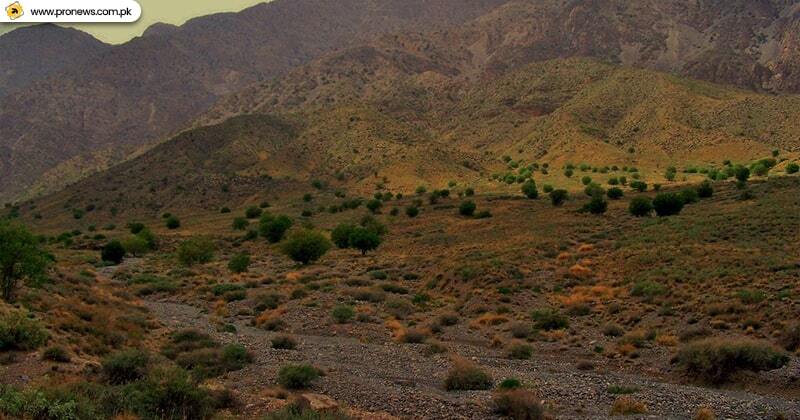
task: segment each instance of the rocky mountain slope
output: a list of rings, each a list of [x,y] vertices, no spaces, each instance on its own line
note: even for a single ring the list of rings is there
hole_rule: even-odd
[[[59,73],[67,69],[81,65],[91,58],[109,49],[110,46],[81,31],[48,24],[38,26],[24,27],[0,36],[0,98],[11,92],[22,90],[33,83],[41,80],[50,75]]]
[[[456,24],[483,14],[502,0],[402,0],[346,0],[334,2],[318,0],[278,0],[235,13],[218,14],[191,20],[178,29],[149,31],[147,35],[93,57],[85,64],[8,96],[0,104],[0,200],[39,192],[31,188],[32,182],[45,176],[48,190],[126,157],[138,147],[184,127],[220,97],[254,82],[271,78],[321,55],[357,42],[364,42],[379,33],[427,30],[441,25]],[[47,177],[53,168],[58,175]]]

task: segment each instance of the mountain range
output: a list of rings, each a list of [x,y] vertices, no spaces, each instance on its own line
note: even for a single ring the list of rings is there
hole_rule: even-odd
[[[231,143],[262,153],[256,161],[230,167],[219,173],[302,177],[324,172],[331,176],[345,174],[363,182],[371,172],[404,173],[408,185],[433,177],[462,176],[494,169],[497,154],[524,154],[530,158],[566,159],[571,154],[588,155],[601,149],[605,157],[625,156],[629,149],[650,150],[654,167],[678,157],[694,156],[699,162],[719,159],[713,150],[761,152],[774,147],[795,151],[800,146],[794,125],[800,81],[800,2],[787,0],[731,1],[514,0],[434,1],[348,1],[279,0],[240,12],[199,18],[179,27],[159,26],[131,42],[88,55],[85,63],[72,65],[4,96],[0,106],[0,197],[6,200],[48,192],[135,155],[139,164],[173,146],[148,148],[190,127],[229,127],[210,138],[222,149]],[[242,132],[263,124],[268,133],[278,127],[291,127],[291,134],[276,135],[280,140],[262,150],[242,140]]]

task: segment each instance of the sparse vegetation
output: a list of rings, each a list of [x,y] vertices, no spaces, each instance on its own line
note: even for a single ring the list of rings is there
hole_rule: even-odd
[[[491,388],[493,384],[492,378],[483,370],[477,366],[463,360],[457,360],[453,365],[448,373],[444,386],[447,391],[459,391],[486,390]]]
[[[178,259],[181,264],[188,266],[210,262],[214,258],[215,247],[213,242],[208,237],[195,237],[182,242],[179,246],[177,252]]]
[[[768,343],[746,339],[707,338],[686,344],[680,351],[676,357],[677,362],[685,369],[688,374],[695,378],[713,383],[721,383],[726,381],[735,373],[742,370],[747,370],[756,372],[777,369],[785,365],[790,360],[788,355]]]

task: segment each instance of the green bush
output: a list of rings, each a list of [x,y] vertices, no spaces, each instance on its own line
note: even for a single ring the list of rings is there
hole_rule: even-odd
[[[231,344],[221,347],[216,346],[202,348],[180,353],[175,359],[176,364],[189,371],[197,378],[202,379],[215,377],[225,373],[242,369],[253,360],[252,356],[243,346],[236,344]]]
[[[292,350],[297,347],[297,341],[290,336],[286,335],[281,335],[274,337],[271,341],[272,349]]]
[[[550,191],[549,195],[551,200],[552,205],[557,207],[563,205],[568,197],[568,191],[561,189]]]
[[[246,209],[245,213],[245,217],[248,219],[255,219],[261,216],[263,212],[263,210],[257,206],[251,206]]]
[[[131,349],[112,354],[106,357],[102,362],[101,368],[105,379],[108,383],[116,385],[129,383],[140,380],[147,375],[150,362],[150,358],[149,354],[141,350]]]
[[[351,233],[349,239],[350,246],[359,250],[360,250],[364,256],[369,251],[375,250],[381,244],[382,240],[379,234],[375,231],[371,229],[363,227],[356,227]]]
[[[148,252],[151,249],[146,239],[138,235],[134,235],[124,239],[122,243],[122,248],[128,253],[134,257],[142,256]]]
[[[532,312],[531,316],[535,322],[534,324],[534,328],[547,331],[565,329],[569,327],[569,322],[567,318],[554,310],[549,309],[547,310],[537,310]]]
[[[259,231],[262,237],[266,238],[271,243],[277,243],[284,239],[286,232],[292,227],[293,223],[292,219],[284,215],[274,216],[267,214],[260,219],[259,226]]]
[[[37,348],[46,343],[48,339],[48,333],[39,322],[29,317],[25,311],[21,310],[11,310],[0,315],[0,351],[17,350],[32,350]]]
[[[356,226],[352,224],[345,223],[337,226],[331,233],[331,240],[337,247],[341,249],[345,249],[350,247],[350,237],[353,232],[356,228]]]
[[[630,187],[635,190],[639,192],[643,192],[647,191],[648,186],[646,182],[640,181],[634,181],[630,183]]]
[[[447,391],[460,391],[487,390],[491,388],[493,384],[491,376],[479,367],[464,361],[458,361],[453,366],[448,373],[444,386]]]
[[[500,390],[509,390],[522,388],[523,384],[519,379],[513,378],[506,378],[498,384],[497,388]]]
[[[234,273],[242,273],[247,272],[249,267],[251,263],[251,259],[250,255],[242,253],[243,254],[237,254],[232,257],[228,264],[229,270]]]
[[[352,320],[355,316],[355,311],[353,307],[348,305],[337,305],[332,312],[332,316],[335,321],[340,324],[346,323]]]
[[[522,191],[525,196],[530,199],[534,199],[538,198],[539,193],[536,184],[533,180],[528,180],[522,187]]]
[[[118,397],[120,401],[112,404],[117,407],[122,405],[141,419],[177,420],[210,418],[218,404],[206,390],[197,386],[195,381],[184,371],[180,369],[163,369],[152,373],[144,380],[131,385],[125,390],[127,395]]]
[[[661,193],[653,200],[652,204],[655,211],[658,216],[663,217],[671,216],[679,214],[682,210],[684,206],[683,196],[673,193]]]
[[[610,188],[607,192],[607,196],[609,199],[616,200],[621,199],[624,195],[624,194],[623,190],[617,187],[612,187],[614,188]]]
[[[635,283],[631,290],[631,295],[639,297],[644,297],[649,299],[667,294],[668,291],[666,287],[662,284],[647,280]]]
[[[245,231],[249,224],[249,221],[244,217],[237,217],[233,220],[232,225],[232,229],[238,231]]]
[[[293,260],[305,265],[317,260],[323,256],[332,246],[331,242],[321,233],[309,230],[304,230],[295,233],[286,240],[282,246],[282,252]]]
[[[680,192],[680,196],[683,201],[684,205],[696,203],[699,201],[699,194],[697,188],[685,188]]]
[[[44,350],[42,354],[42,359],[61,363],[67,363],[71,361],[71,358],[67,350],[62,347],[58,346],[53,346]]]
[[[477,207],[474,201],[468,200],[463,202],[462,202],[459,208],[459,215],[470,217],[474,216]]]
[[[516,343],[511,346],[508,351],[508,358],[514,359],[527,360],[531,358],[533,353],[533,349],[530,345],[521,343]]]
[[[724,383],[735,373],[742,370],[746,370],[755,372],[772,370],[780,368],[789,362],[790,358],[787,354],[768,343],[749,339],[709,338],[689,343],[681,348],[675,360],[693,377],[713,383]]]
[[[177,255],[181,264],[189,266],[196,264],[201,264],[210,262],[213,258],[215,250],[215,246],[211,239],[204,237],[196,237],[184,241],[178,246]]]
[[[800,172],[800,166],[796,163],[789,163],[786,167],[786,173],[789,174],[794,174]]]
[[[41,248],[41,243],[39,239],[28,231],[23,225],[12,222],[8,222],[0,219],[0,287],[2,291],[2,298],[8,302],[12,302],[20,280],[37,281],[44,277],[46,267],[53,258]]]
[[[405,214],[410,218],[414,218],[418,216],[420,212],[418,207],[416,206],[410,205],[412,206],[407,206],[405,209]]]
[[[314,380],[315,380],[321,375],[318,369],[310,365],[304,364],[291,364],[281,368],[278,374],[277,380],[280,385],[288,389],[301,389],[308,388]]]
[[[368,201],[366,205],[367,209],[374,214],[379,212],[383,205],[383,201],[376,199],[371,199],[373,200]]]
[[[173,230],[179,228],[181,225],[180,220],[175,216],[171,215],[166,219],[165,224],[168,229]]]
[[[633,216],[638,217],[645,217],[650,215],[653,210],[653,206],[650,199],[646,197],[640,196],[632,199],[629,206],[629,211]]]
[[[605,199],[601,196],[593,196],[589,203],[585,204],[582,210],[588,212],[592,214],[604,214],[607,210],[608,204]]]
[[[120,241],[115,240],[108,243],[102,248],[101,253],[101,259],[104,261],[116,264],[120,264],[123,260],[126,253],[126,251]]]

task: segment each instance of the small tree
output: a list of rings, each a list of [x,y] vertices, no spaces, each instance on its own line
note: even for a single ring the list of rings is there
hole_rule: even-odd
[[[746,167],[741,165],[737,165],[734,169],[734,175],[737,180],[740,184],[745,184],[749,179],[751,174],[749,169]]]
[[[673,216],[679,214],[682,210],[684,206],[684,199],[679,194],[671,193],[663,193],[656,196],[652,203],[657,215],[661,217]]]
[[[539,194],[536,184],[533,180],[528,180],[522,187],[522,191],[525,196],[530,199],[537,199]]]
[[[19,224],[0,221],[0,266],[2,294],[3,299],[8,302],[13,301],[15,291],[20,280],[36,280],[42,276],[51,258],[47,253],[40,248],[39,240],[23,226]]]
[[[101,251],[101,259],[104,261],[116,264],[120,264],[123,260],[126,253],[126,251],[120,241],[115,240],[106,244]]]
[[[305,265],[317,260],[323,256],[332,246],[331,242],[321,233],[309,230],[305,230],[294,233],[286,240],[282,247],[282,251],[293,260]]]
[[[616,200],[621,199],[624,195],[624,194],[623,190],[617,187],[611,187],[607,192],[607,196],[609,199]]]
[[[714,192],[714,188],[713,187],[709,181],[704,181],[697,187],[697,191],[699,198],[708,198],[712,197]]]
[[[381,208],[383,205],[382,201],[377,199],[371,199],[366,205],[367,209],[371,211],[374,214],[378,212]]]
[[[471,200],[467,200],[462,203],[459,208],[459,213],[460,215],[469,217],[473,216],[477,207],[475,203]]]
[[[291,227],[293,223],[292,219],[284,215],[275,216],[265,215],[260,221],[260,234],[271,243],[278,243],[283,239],[286,233]]]
[[[631,201],[629,207],[629,211],[633,216],[638,217],[646,217],[650,215],[653,210],[653,206],[650,199],[647,197],[640,196],[634,198]]]
[[[123,256],[125,252],[130,254],[135,257],[138,257],[143,255],[149,251],[150,249],[149,245],[146,239],[138,235],[133,235],[123,240],[122,244],[123,250]]]
[[[166,220],[165,224],[168,229],[173,230],[179,228],[181,225],[180,221],[176,216],[172,215],[171,215]]]
[[[247,208],[245,212],[245,217],[248,219],[253,219],[257,218],[261,216],[263,212],[262,209],[257,206],[252,206],[248,208]]]
[[[239,274],[248,271],[249,266],[251,262],[251,257],[247,254],[238,254],[233,256],[229,262],[228,267],[231,272]]]
[[[179,245],[177,254],[179,261],[183,264],[188,266],[200,263],[206,263],[211,261],[214,255],[215,247],[213,243],[209,238],[201,237],[194,237],[183,242]]]
[[[419,214],[419,208],[413,205],[411,206],[406,207],[405,211],[406,215],[410,218],[414,218],[418,216]]]
[[[635,181],[630,183],[630,187],[635,190],[639,192],[644,192],[646,191],[648,187],[647,183],[646,183],[642,181]]]
[[[369,251],[376,250],[382,241],[380,235],[376,232],[374,230],[362,227],[357,227],[350,233],[349,240],[350,246],[360,250],[364,256]]]
[[[549,193],[552,204],[557,207],[563,205],[568,197],[568,191],[561,189],[557,190],[553,190],[550,194]]]
[[[583,210],[593,214],[604,214],[607,210],[608,204],[602,196],[593,196],[589,203],[586,204],[583,208]]]
[[[331,240],[337,247],[341,249],[345,249],[350,247],[350,239],[351,235],[356,228],[356,225],[346,223],[338,225],[332,232],[331,235]]]

